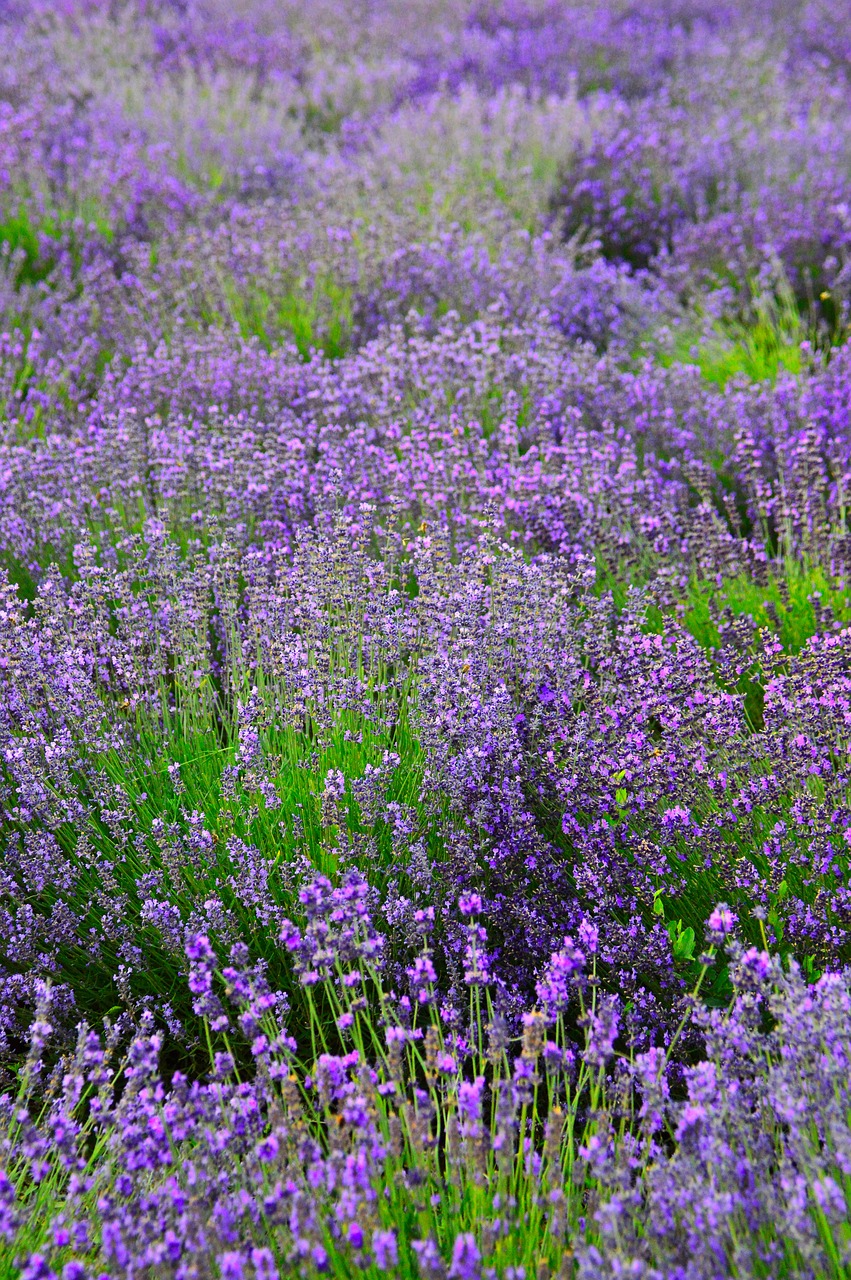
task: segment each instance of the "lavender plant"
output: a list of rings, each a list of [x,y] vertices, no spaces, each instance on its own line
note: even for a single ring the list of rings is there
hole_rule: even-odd
[[[113,1276],[270,1280],[281,1274],[396,1274],[430,1280],[848,1276],[849,1264],[849,588],[849,54],[840,7],[786,0],[750,4],[400,0],[246,0],[12,0],[0,9],[0,736],[0,1248],[3,1273],[41,1280]]]
[[[211,1056],[207,1078],[193,1083],[178,1071],[167,1083],[160,1072],[161,1037],[144,1018],[123,1056],[112,1028],[106,1041],[81,1023],[75,1048],[53,1072],[41,1110],[30,1111],[51,1031],[51,989],[43,989],[17,1097],[5,1106],[10,1170],[3,1183],[4,1231],[28,1244],[25,1275],[134,1274],[140,1268],[178,1273],[215,1268],[225,1275],[271,1275],[295,1267],[304,1274],[367,1271],[453,1276],[526,1272],[595,1275],[621,1272],[716,1275],[728,1265],[741,1275],[832,1275],[847,1262],[848,985],[836,975],[808,987],[798,971],[736,941],[726,907],[713,911],[701,978],[723,946],[732,963],[734,997],[726,1012],[687,1011],[677,1031],[695,1021],[705,1036],[707,1055],[684,1069],[675,1087],[670,1051],[617,1052],[620,1012],[616,998],[601,993],[597,976],[598,932],[588,921],[551,956],[538,984],[538,1003],[514,1038],[492,1006],[477,895],[462,895],[457,905],[467,950],[467,998],[460,1008],[441,1002],[435,990],[428,910],[419,913],[420,952],[410,971],[415,998],[399,998],[382,977],[383,941],[369,918],[366,882],[353,872],[335,889],[320,875],[300,895],[307,922],[301,930],[285,920],[281,936],[308,999],[312,1053],[305,1067],[280,1020],[286,1002],[238,943],[223,966],[203,933],[187,939],[188,987],[207,1029]],[[236,1062],[238,1041],[250,1043],[252,1078],[244,1080]],[[822,1062],[817,1076],[806,1068],[814,1049]],[[766,1031],[760,1015],[770,1010],[774,1029]]]

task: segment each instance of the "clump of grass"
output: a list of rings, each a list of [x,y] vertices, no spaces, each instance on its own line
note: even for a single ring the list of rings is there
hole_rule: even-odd
[[[0,212],[0,253],[8,262],[17,288],[41,283],[48,280],[55,267],[60,249],[69,253],[76,269],[80,264],[80,228],[84,227],[107,243],[113,239],[114,231],[97,200],[83,200],[70,207],[53,206],[27,195],[17,195]]]
[[[352,292],[328,276],[320,276],[311,287],[296,282],[279,295],[257,283],[243,288],[232,280],[225,283],[223,292],[230,322],[236,325],[243,338],[256,338],[270,351],[284,338],[291,338],[303,359],[308,359],[313,351],[318,350],[330,358],[340,358],[348,350],[352,326]]]
[[[10,264],[17,286],[38,283],[46,278],[53,266],[52,260],[44,255],[38,227],[28,210],[22,206],[19,210],[7,212],[0,224],[0,251]]]
[[[782,372],[799,375],[807,365],[804,344],[812,339],[812,327],[801,314],[788,283],[782,280],[774,292],[757,292],[753,290],[747,318],[726,318],[709,322],[700,332],[688,325],[675,332],[672,348],[660,356],[661,362],[668,367],[675,363],[696,364],[705,380],[722,389],[736,378],[774,384]]]
[[[587,923],[552,956],[519,1037],[512,1037],[493,1005],[477,894],[458,898],[459,932],[466,945],[468,987],[461,1009],[438,1004],[432,983],[428,918],[421,929],[420,1000],[405,1010],[388,983],[361,879],[350,876],[339,890],[317,877],[305,893],[313,905],[306,929],[285,921],[282,938],[304,986],[311,1049],[301,1054],[280,1020],[287,1007],[237,948],[225,968],[204,933],[186,939],[188,982],[203,1013],[208,1054],[203,1078],[189,1087],[184,1076],[166,1077],[151,1020],[141,1019],[125,1055],[111,1026],[103,1038],[84,1024],[44,1105],[37,1096],[50,1036],[51,992],[45,988],[16,1093],[0,1115],[3,1146],[13,1154],[2,1185],[4,1220],[19,1229],[14,1249],[0,1244],[0,1275],[15,1275],[16,1252],[29,1260],[26,1276],[85,1278],[105,1264],[121,1276],[148,1269],[162,1239],[175,1256],[228,1279],[245,1276],[285,1274],[422,1278],[570,1277],[600,1273],[601,1248],[637,1275],[631,1259],[678,1263],[700,1251],[705,1274],[727,1274],[734,1257],[771,1250],[773,1276],[801,1275],[803,1237],[814,1277],[847,1274],[830,1264],[848,1245],[840,1158],[808,1118],[847,1105],[846,1034],[848,975],[808,991],[799,972],[744,949],[723,906],[713,913],[713,935],[671,1045],[641,1053],[621,1026],[620,1004],[599,990],[599,932]],[[697,998],[721,946],[738,978],[697,1065],[678,1081],[670,1064],[677,1045],[702,1024]],[[796,1205],[798,1235],[782,1230],[791,1192],[774,1184],[776,1167],[804,1166],[801,1183],[836,1186],[843,1212],[825,1216],[815,1195]],[[244,1077],[237,1047],[250,1040],[257,1071]],[[722,1104],[702,1106],[708,1095],[722,1078],[729,1086]],[[757,1001],[771,1004],[772,1027],[752,1015]],[[677,946],[691,950],[690,930],[679,930]],[[820,1071],[806,1069],[818,1045]],[[703,1142],[693,1141],[697,1115]]]
[[[798,653],[815,634],[851,625],[851,595],[846,585],[830,576],[822,567],[786,560],[779,571],[772,572],[763,585],[743,574],[717,582],[692,579],[683,603],[683,622],[688,631],[706,648],[717,648],[723,641],[718,627],[724,614],[734,618],[751,618],[756,628],[768,628],[776,633],[787,653]]]

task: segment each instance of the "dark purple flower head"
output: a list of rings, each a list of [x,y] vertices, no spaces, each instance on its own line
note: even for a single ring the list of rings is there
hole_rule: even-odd
[[[437,1244],[431,1236],[423,1240],[412,1240],[411,1246],[417,1258],[419,1271],[424,1280],[446,1280],[447,1270]]]
[[[597,953],[599,942],[599,931],[596,925],[587,919],[583,918],[578,929],[578,938],[580,946],[585,955],[593,955]]]
[[[245,1259],[242,1253],[238,1251],[224,1251],[219,1260],[219,1266],[223,1280],[243,1280],[245,1272]]]
[[[461,895],[458,900],[458,906],[460,914],[464,917],[479,916],[482,911],[482,899],[477,893],[469,892]]]
[[[256,1247],[251,1249],[251,1261],[254,1268],[255,1280],[278,1280],[279,1273],[272,1250],[266,1247]]]
[[[752,946],[743,952],[734,966],[734,979],[743,986],[758,991],[764,989],[773,972],[773,964],[771,956],[767,952]]]
[[[433,906],[415,910],[414,916],[415,928],[417,935],[425,937],[430,933],[434,925],[435,917],[435,910]]]
[[[620,1030],[620,1003],[615,995],[601,995],[598,999],[596,1008],[587,1018],[586,1045],[583,1055],[584,1060],[590,1065],[596,1067],[603,1067],[612,1056],[614,1051],[614,1043]]]
[[[575,945],[570,936],[564,938],[564,945],[559,951],[552,954],[548,965],[536,986],[538,1000],[551,1020],[566,1009],[578,985],[582,983],[584,977],[586,961],[585,952]]]

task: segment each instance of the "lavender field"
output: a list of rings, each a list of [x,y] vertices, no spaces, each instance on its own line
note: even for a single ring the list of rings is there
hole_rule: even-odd
[[[351,1280],[699,1280],[851,1277],[851,146],[851,12],[836,0],[0,0],[0,1280]]]

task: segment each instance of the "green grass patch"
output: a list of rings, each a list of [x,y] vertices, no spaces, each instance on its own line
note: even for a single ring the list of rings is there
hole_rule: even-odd
[[[352,292],[328,277],[321,277],[310,290],[296,285],[278,295],[261,286],[242,287],[232,280],[225,283],[224,294],[231,323],[235,323],[244,338],[256,338],[268,349],[272,349],[287,337],[292,339],[303,359],[308,359],[313,351],[318,350],[330,358],[338,358],[346,354],[349,346],[352,324]]]
[[[760,584],[743,575],[723,581],[720,586],[709,582],[692,581],[686,597],[683,621],[686,628],[705,648],[716,648],[723,642],[719,628],[725,609],[733,617],[750,617],[757,628],[768,628],[777,634],[786,652],[798,653],[811,637],[836,623],[842,626],[851,625],[851,597],[847,588],[838,586],[820,566],[805,566],[793,561],[785,561],[782,573],[773,572],[765,584]]]
[[[722,389],[735,378],[744,378],[751,381],[775,383],[782,371],[796,375],[802,372],[805,363],[801,348],[809,333],[789,289],[781,289],[776,297],[754,297],[750,322],[730,320],[719,321],[700,331],[688,326],[676,331],[672,348],[659,356],[661,363],[667,367],[679,363],[696,365],[705,380]]]
[[[665,368],[679,363],[696,366],[705,380],[722,389],[735,379],[774,384],[782,373],[798,375],[806,371],[816,357],[829,358],[831,351],[847,339],[848,329],[842,327],[839,310],[828,293],[823,293],[818,303],[811,300],[802,309],[788,281],[781,275],[773,289],[760,292],[754,282],[750,283],[750,298],[740,315],[711,320],[702,304],[694,307],[694,319],[677,327],[668,346],[656,352],[656,357]],[[737,281],[718,281],[736,287]]]
[[[41,210],[36,207],[38,202],[29,196],[21,195],[12,200],[0,212],[0,251],[12,261],[16,287],[41,283],[47,279],[56,266],[56,256],[62,243],[70,250],[76,268],[81,262],[78,227],[80,223],[109,244],[115,234],[103,210],[95,200],[85,199],[69,207],[55,207],[48,205]]]

